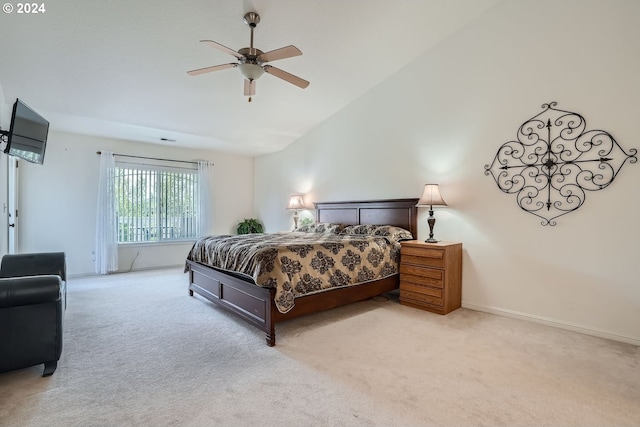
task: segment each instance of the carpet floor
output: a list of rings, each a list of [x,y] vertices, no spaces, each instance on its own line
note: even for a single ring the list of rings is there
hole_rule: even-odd
[[[43,379],[41,366],[0,374],[0,426],[458,426],[640,426],[640,347],[522,321],[460,308],[445,317],[399,305],[396,296],[390,295],[278,324],[276,347],[266,347],[263,333],[199,297],[188,297],[187,276],[177,268],[73,279],[69,280],[63,354],[54,375]]]

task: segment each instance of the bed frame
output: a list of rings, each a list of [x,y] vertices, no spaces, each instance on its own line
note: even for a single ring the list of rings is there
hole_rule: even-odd
[[[296,298],[294,308],[285,314],[278,311],[274,301],[275,290],[258,286],[244,276],[230,274],[199,263],[187,260],[187,266],[189,274],[189,293],[192,297],[194,292],[221,307],[237,315],[265,332],[267,345],[274,346],[276,341],[275,324],[296,317],[329,309],[370,298],[398,288],[399,279],[397,275],[364,284],[341,288]],[[316,211],[316,221],[338,223],[350,225],[365,224],[385,224],[406,228],[417,238],[417,198],[405,199],[314,203]]]

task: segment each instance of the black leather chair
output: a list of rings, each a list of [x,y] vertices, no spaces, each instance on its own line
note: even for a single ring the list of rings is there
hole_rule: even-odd
[[[62,351],[63,337],[63,319],[66,306],[66,264],[64,252],[3,255],[0,267],[0,372],[24,368],[44,363],[43,376],[53,375]]]

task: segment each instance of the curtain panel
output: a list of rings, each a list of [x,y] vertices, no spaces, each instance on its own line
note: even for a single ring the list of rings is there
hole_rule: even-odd
[[[198,203],[198,236],[201,237],[211,234],[212,222],[212,170],[213,164],[207,161],[198,161],[198,188],[199,192]]]
[[[101,274],[105,274],[117,271],[118,265],[117,221],[115,203],[115,176],[116,170],[114,153],[109,151],[102,151],[100,159],[100,169],[98,193],[97,208],[96,233],[95,266],[96,273]]]

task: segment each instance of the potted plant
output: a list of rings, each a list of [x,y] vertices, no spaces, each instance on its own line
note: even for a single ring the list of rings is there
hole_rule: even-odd
[[[315,222],[314,221],[312,218],[306,217],[301,220],[300,220],[298,225],[300,226],[311,225]]]
[[[263,225],[255,218],[244,219],[244,220],[238,224],[237,231],[238,234],[263,233],[264,232]]]

